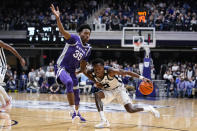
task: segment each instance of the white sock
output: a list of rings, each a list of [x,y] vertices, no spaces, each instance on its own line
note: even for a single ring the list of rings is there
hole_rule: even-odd
[[[106,121],[106,119],[103,111],[101,111],[99,112],[101,119],[102,120]]]
[[[79,110],[75,110],[76,112],[77,115],[79,111]]]
[[[152,110],[149,106],[145,106],[143,107],[144,111],[151,111]]]
[[[70,105],[72,111],[75,112],[76,112],[75,107],[75,105]]]
[[[0,94],[2,94],[5,100],[8,101],[10,100],[10,98],[3,87],[1,85],[0,88]]]
[[[6,104],[5,100],[3,96],[3,95],[0,94],[0,99],[2,106],[5,106]]]

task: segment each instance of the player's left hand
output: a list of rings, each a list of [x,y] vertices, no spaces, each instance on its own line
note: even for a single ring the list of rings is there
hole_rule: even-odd
[[[60,12],[58,7],[57,6],[57,11],[55,8],[53,4],[51,4],[51,7],[50,7],[53,13],[56,17],[57,18],[61,17],[60,16]]]

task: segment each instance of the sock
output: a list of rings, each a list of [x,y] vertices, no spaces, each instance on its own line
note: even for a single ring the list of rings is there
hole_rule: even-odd
[[[150,110],[149,106],[140,104],[133,104],[132,107],[134,109],[139,108],[143,108],[143,111],[150,111]]]
[[[3,107],[4,105],[5,107],[6,103],[4,99],[3,95],[0,94],[0,100]]]
[[[79,112],[79,110],[76,110],[76,114],[80,113]]]
[[[99,112],[101,119],[102,120],[106,121],[106,119],[103,111],[101,111]]]
[[[151,108],[149,106],[145,106],[143,107],[144,111],[151,111]]]
[[[74,112],[72,113],[76,112],[75,107],[75,105],[72,105],[70,106],[72,111]]]
[[[10,98],[3,87],[1,85],[0,88],[0,94],[2,94],[5,100],[8,101],[10,100]]]

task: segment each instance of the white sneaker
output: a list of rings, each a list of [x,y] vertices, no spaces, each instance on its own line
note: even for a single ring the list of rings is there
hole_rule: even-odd
[[[153,113],[155,117],[159,118],[160,116],[160,115],[159,111],[154,108],[153,107],[149,105],[148,107],[150,112],[152,112]]]
[[[101,120],[101,122],[99,124],[95,125],[95,128],[103,128],[110,127],[110,124],[108,120]]]
[[[6,108],[5,106],[6,111],[10,112],[9,111],[11,110],[12,106],[12,98],[11,95],[9,101],[6,102]]]

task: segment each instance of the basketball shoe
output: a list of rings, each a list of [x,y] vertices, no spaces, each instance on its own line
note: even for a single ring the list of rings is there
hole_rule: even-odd
[[[10,95],[10,98],[7,102],[6,100],[6,105],[2,107],[2,113],[3,111],[3,110],[9,112],[11,110],[12,106],[12,97]]]
[[[145,111],[149,111],[154,114],[155,117],[159,118],[160,116],[160,115],[159,111],[158,111],[151,106],[150,105],[145,107],[144,108]]]
[[[86,122],[86,120],[81,116],[80,112],[76,113],[76,112],[71,113],[73,112],[70,112],[70,116],[72,117],[72,122],[73,124],[75,120],[78,119],[80,119],[80,122]],[[79,120],[77,120],[77,121],[78,121]]]
[[[79,111],[78,111],[77,115],[80,119],[80,122],[86,122],[86,121],[81,115]]]
[[[95,125],[95,128],[103,128],[110,127],[110,124],[108,120],[101,120],[101,122],[99,124]]]

